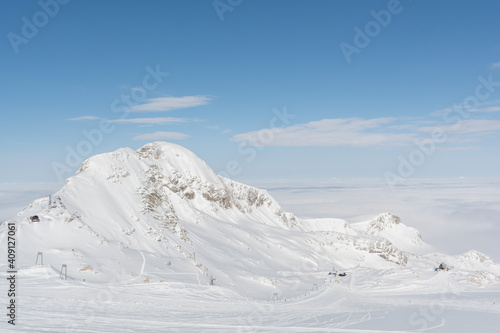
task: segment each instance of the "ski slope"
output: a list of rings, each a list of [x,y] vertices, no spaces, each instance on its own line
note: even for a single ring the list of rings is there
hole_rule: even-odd
[[[6,330],[29,332],[274,332],[368,332],[413,331],[457,332],[470,326],[471,318],[478,315],[487,329],[497,327],[499,310],[496,301],[499,292],[500,266],[486,255],[474,250],[455,256],[432,252],[418,231],[406,225],[394,214],[384,212],[368,221],[352,224],[340,219],[301,219],[285,211],[267,192],[219,176],[203,161],[182,146],[156,141],[135,151],[127,148],[89,158],[61,189],[50,196],[36,200],[0,227],[0,258],[7,258],[7,224],[15,224],[18,316],[16,328],[1,324]],[[435,272],[434,268],[444,261],[455,268],[446,272]],[[2,259],[0,275],[4,284],[8,275],[7,262]],[[67,266],[67,279],[61,279],[61,267]],[[30,216],[39,216],[40,222],[31,222]],[[38,253],[43,253],[43,264],[39,261]]]

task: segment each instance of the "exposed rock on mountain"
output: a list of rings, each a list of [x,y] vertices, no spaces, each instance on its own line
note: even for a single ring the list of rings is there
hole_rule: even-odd
[[[219,176],[203,161],[190,151],[178,145],[155,141],[135,151],[126,147],[110,153],[93,156],[85,161],[75,176],[68,179],[62,189],[54,194],[49,206],[47,198],[38,199],[13,218],[18,230],[20,258],[26,258],[25,266],[41,251],[45,254],[46,261],[55,267],[64,263],[68,265],[68,274],[71,278],[92,281],[107,281],[133,279],[140,276],[142,281],[168,281],[207,284],[215,278],[218,284],[256,296],[264,290],[269,292],[278,288],[299,294],[297,282],[287,277],[311,274],[321,284],[325,275],[334,268],[350,271],[368,269],[405,271],[423,267],[434,275],[433,266],[445,259],[462,272],[469,284],[480,285],[496,283],[500,274],[498,266],[488,257],[476,251],[470,251],[456,258],[443,255],[427,256],[417,255],[426,245],[418,231],[403,224],[400,218],[390,213],[381,214],[370,221],[354,224],[338,219],[301,219],[286,211],[265,191]],[[40,222],[31,222],[32,215],[39,215]],[[0,233],[4,238],[7,230],[3,225]]]

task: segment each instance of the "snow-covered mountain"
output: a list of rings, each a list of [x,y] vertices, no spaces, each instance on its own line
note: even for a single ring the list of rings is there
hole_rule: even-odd
[[[127,281],[192,284],[216,284],[253,297],[266,297],[275,290],[292,296],[303,294],[314,284],[322,286],[329,272],[335,270],[347,272],[350,288],[375,288],[366,276],[375,275],[379,281],[401,277],[400,287],[411,289],[433,288],[434,270],[442,260],[455,267],[447,273],[455,285],[468,288],[500,282],[500,267],[490,258],[474,250],[456,257],[439,254],[423,254],[430,248],[415,229],[404,225],[400,218],[390,213],[381,214],[370,221],[354,224],[338,219],[302,219],[284,211],[267,192],[217,175],[207,164],[190,151],[178,145],[162,142],[146,144],[136,151],[126,148],[92,157],[85,161],[76,175],[68,179],[62,189],[50,196],[36,200],[9,222],[16,222],[20,268],[30,272],[39,252],[43,252],[47,276],[56,275],[62,264],[67,264],[70,279],[94,282]],[[0,228],[2,243],[6,240],[6,224]],[[30,222],[30,216],[40,217],[40,222]],[[387,288],[393,288],[395,284],[386,284]],[[377,288],[385,288],[382,281]]]

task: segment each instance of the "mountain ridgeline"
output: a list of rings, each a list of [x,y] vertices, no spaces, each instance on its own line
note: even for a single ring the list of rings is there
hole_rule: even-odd
[[[275,291],[298,296],[313,285],[323,283],[328,273],[336,270],[350,273],[349,288],[365,288],[369,285],[360,278],[356,284],[354,276],[378,275],[382,279],[392,274],[400,274],[402,281],[401,288],[432,289],[434,285],[430,281],[435,278],[434,268],[443,260],[454,267],[448,273],[453,285],[468,288],[493,284],[500,281],[500,267],[490,258],[476,251],[471,251],[459,256],[449,256],[437,253],[427,253],[431,249],[416,230],[403,224],[400,218],[390,213],[383,213],[366,222],[351,224],[339,219],[303,219],[284,211],[268,192],[219,176],[203,161],[190,151],[178,145],[155,141],[135,151],[127,147],[91,157],[82,164],[76,175],[68,179],[63,187],[49,198],[41,198],[29,205],[13,219],[17,226],[21,268],[30,269],[38,252],[44,253],[46,263],[54,272],[63,264],[67,264],[70,279],[92,282],[106,282],[132,280],[142,283],[165,283],[170,285],[213,284],[231,289],[253,297],[264,297]],[[39,216],[40,222],[31,222],[30,216]],[[2,225],[2,240],[7,232]]]

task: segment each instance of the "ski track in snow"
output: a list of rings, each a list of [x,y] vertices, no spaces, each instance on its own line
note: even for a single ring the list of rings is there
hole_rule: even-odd
[[[9,325],[5,316],[0,332],[367,332],[497,332],[500,325],[500,267],[488,256],[473,250],[454,256],[429,252],[431,248],[417,230],[404,224],[398,216],[385,213],[351,222],[336,218],[301,219],[284,211],[268,193],[218,176],[204,162],[183,147],[165,143],[152,143],[138,150],[122,149],[112,153],[94,156],[83,163],[80,171],[50,198],[37,199],[10,220],[16,222],[16,326]],[[7,233],[5,224],[0,227],[0,289],[7,291]],[[451,271],[434,272],[441,261],[453,266]],[[33,266],[37,252],[44,252],[44,265]],[[67,265],[68,280],[59,279],[62,264]],[[7,194],[15,196],[1,208],[19,200],[10,186]],[[33,224],[28,217],[38,215],[41,221]],[[344,277],[327,274],[334,271],[347,273]]]
[[[60,280],[56,269],[47,265],[29,267],[23,270],[34,271],[29,274],[21,274],[17,287],[18,314],[16,327],[2,323],[2,332],[210,332],[405,332],[470,332],[476,327],[478,332],[495,332],[500,322],[500,307],[496,300],[500,298],[500,289],[484,289],[479,292],[437,293],[420,294],[401,291],[350,291],[346,285],[337,283],[337,278],[325,278],[325,284],[302,296],[277,301],[255,300],[223,287],[175,283],[137,283],[137,278],[115,283],[88,283],[70,279]],[[5,276],[2,272],[0,289],[7,289]],[[447,276],[441,275],[434,279],[448,281]]]

